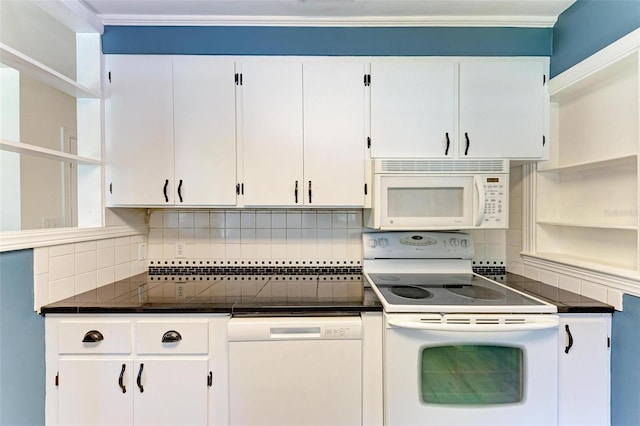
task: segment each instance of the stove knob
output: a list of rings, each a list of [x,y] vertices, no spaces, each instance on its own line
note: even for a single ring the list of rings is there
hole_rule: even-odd
[[[382,247],[384,247],[388,246],[388,239],[386,238],[379,238],[378,240],[378,244]]]
[[[456,247],[454,246],[458,246],[459,242],[460,241],[456,238],[451,238],[450,241],[450,245]]]
[[[461,242],[461,246],[466,248],[469,247],[469,241],[466,239],[462,239]]]
[[[375,248],[377,245],[377,244],[376,240],[372,240],[374,239],[370,240],[369,241],[369,245],[371,248]]]

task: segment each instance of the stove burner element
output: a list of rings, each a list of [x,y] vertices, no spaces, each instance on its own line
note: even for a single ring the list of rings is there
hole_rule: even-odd
[[[385,281],[392,282],[399,281],[400,279],[398,276],[394,275],[379,275],[378,279]]]
[[[433,297],[432,293],[424,289],[419,287],[405,286],[394,286],[389,289],[391,293],[397,296],[409,299],[427,299]]]
[[[473,299],[482,300],[499,300],[505,298],[504,294],[496,290],[481,286],[475,285],[444,285],[444,287],[450,292],[457,295]]]

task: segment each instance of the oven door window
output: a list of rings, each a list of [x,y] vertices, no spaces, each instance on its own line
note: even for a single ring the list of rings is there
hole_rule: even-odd
[[[421,398],[424,403],[431,404],[462,405],[489,405],[519,403],[524,399],[524,357],[523,350],[517,347],[482,345],[445,345],[447,346],[426,347],[421,350],[420,368],[421,372]]]

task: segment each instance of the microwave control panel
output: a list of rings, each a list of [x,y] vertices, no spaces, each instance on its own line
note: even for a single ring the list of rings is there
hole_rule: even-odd
[[[508,204],[509,189],[508,188],[508,175],[483,175],[480,177],[484,190],[484,208],[482,222],[479,226],[483,228],[503,228],[507,226]]]

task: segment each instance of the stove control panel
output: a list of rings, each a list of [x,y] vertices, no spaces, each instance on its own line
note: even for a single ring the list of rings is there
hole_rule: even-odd
[[[473,241],[468,234],[455,232],[405,231],[401,232],[391,232],[363,233],[364,259],[473,259],[474,249]]]

